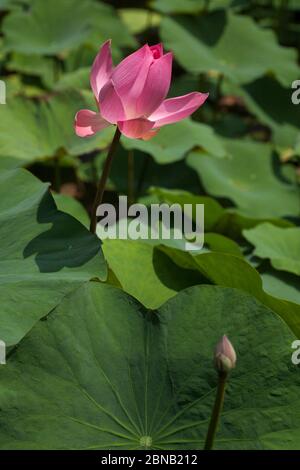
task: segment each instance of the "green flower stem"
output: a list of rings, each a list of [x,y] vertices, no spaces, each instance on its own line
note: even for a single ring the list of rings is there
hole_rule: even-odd
[[[135,194],[134,187],[134,154],[132,149],[128,153],[128,204],[130,205],[134,203],[134,197],[135,199],[134,192]]]
[[[114,155],[121,136],[119,129],[117,127],[112,141],[110,146],[108,152],[104,165],[102,173],[101,178],[98,185],[96,194],[93,205],[91,217],[90,228],[90,232],[95,233],[97,224],[97,208],[102,202],[106,184],[110,171]]]
[[[228,372],[218,372],[218,383],[216,396],[214,405],[209,426],[207,434],[205,443],[204,450],[211,450],[213,447],[215,437],[217,430],[218,424],[222,410],[224,401],[225,390],[226,382],[228,376]]]

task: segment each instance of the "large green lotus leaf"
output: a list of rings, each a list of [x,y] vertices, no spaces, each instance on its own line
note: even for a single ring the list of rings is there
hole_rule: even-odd
[[[229,93],[241,96],[250,111],[258,117],[260,121],[270,127],[272,131],[272,138],[277,146],[282,149],[296,147],[299,142],[300,138],[299,124],[300,120],[300,107],[293,104],[291,98],[293,90],[291,90],[291,83],[288,87],[284,87],[271,77],[262,77],[251,83],[240,86],[228,83],[224,85],[224,93]]]
[[[20,74],[16,73],[11,73],[5,77],[6,91],[6,106],[13,99],[17,96],[24,96],[28,97],[39,98],[45,94],[45,90],[41,88],[41,86],[39,83],[32,81],[29,83],[28,81],[21,79],[23,78]]]
[[[18,72],[22,74],[35,76],[39,76],[42,80],[45,85],[50,87],[54,85],[53,84],[55,77],[56,70],[56,66],[53,58],[50,58],[37,55],[29,55],[17,53],[14,53],[7,64],[7,68],[9,71]]]
[[[149,10],[141,8],[123,8],[118,10],[119,15],[120,13],[121,18],[132,34],[138,34],[151,27],[151,28],[155,27],[160,24],[161,19],[161,15],[152,11],[150,12]]]
[[[179,13],[192,14],[200,13],[206,9],[226,8],[230,6],[233,0],[211,0],[208,2],[205,0],[152,0],[151,5],[157,10],[167,14]]]
[[[5,50],[31,54],[56,54],[63,53],[82,44],[87,43],[98,46],[109,37],[115,40],[117,45],[134,46],[135,42],[124,25],[110,6],[89,0],[52,0],[48,2],[41,0],[31,0],[29,9],[24,10],[21,8],[11,12],[3,21],[4,44]]]
[[[194,220],[196,216],[196,204],[204,204],[204,227],[206,231],[212,230],[215,226],[224,213],[224,209],[218,202],[211,198],[206,196],[198,196],[186,191],[170,190],[163,188],[155,187],[150,188],[150,193],[158,197],[158,198],[161,203],[166,203],[170,205],[175,204],[179,204],[184,210],[184,205],[192,205],[192,216]]]
[[[88,214],[86,210],[82,204],[77,200],[73,197],[63,194],[52,193],[54,200],[59,211],[64,212],[70,215],[79,221],[83,225],[89,228],[90,223],[90,219]]]
[[[117,278],[123,290],[135,297],[144,305],[149,308],[155,308],[176,294],[176,290],[171,289],[161,282],[155,271],[153,264],[153,247],[145,243],[128,240],[109,240],[104,240],[103,247],[104,255],[109,267]]]
[[[242,233],[244,229],[252,228],[263,222],[269,222],[277,226],[282,227],[292,227],[293,223],[285,219],[276,218],[270,217],[265,217],[261,218],[244,216],[237,211],[233,209],[226,209],[214,228],[214,231],[225,235],[238,241],[243,239]]]
[[[0,336],[8,346],[15,344],[31,329],[35,322],[46,315],[61,301],[64,296],[92,278],[106,279],[106,268],[99,241],[96,236],[90,234],[81,224],[71,217],[57,210],[48,189],[48,185],[39,181],[27,171],[20,169],[0,172],[0,237],[1,241],[0,252],[0,273],[1,283],[0,292],[1,302],[0,325]]]
[[[9,10],[11,8],[14,1],[15,0],[0,0],[0,10]]]
[[[232,254],[236,256],[242,257],[242,253],[241,249],[237,243],[229,238],[221,234],[207,232],[205,235],[205,245],[207,245],[211,251],[222,252]]]
[[[115,129],[111,126],[98,133],[94,136],[87,138],[81,138],[76,135],[74,129],[74,117],[78,110],[84,107],[97,111],[92,93],[88,92],[82,94],[74,91],[67,91],[60,94],[55,94],[52,99],[45,103],[43,109],[49,128],[53,127],[53,134],[58,134],[58,141],[63,149],[64,147],[70,155],[79,155],[90,152],[94,150],[103,149],[109,145],[112,139]]]
[[[21,4],[28,4],[29,0],[0,0],[0,10],[5,11],[10,10],[17,7]]]
[[[264,259],[270,259],[272,266],[276,269],[286,271],[300,276],[300,228],[284,228],[276,227],[269,223],[259,224],[256,228],[243,231],[244,236],[251,244],[255,246],[254,255]]]
[[[2,172],[4,170],[14,169],[19,167],[20,166],[20,162],[19,159],[17,159],[10,157],[1,156],[0,161],[0,172]]]
[[[185,251],[190,248],[190,243],[184,236],[180,228],[169,228],[169,236],[164,236],[161,229],[167,225],[160,222],[154,225],[159,228],[155,237],[151,233],[151,225],[149,225],[149,221],[138,221],[138,232],[147,235],[137,238],[133,238],[131,230],[133,225],[136,229],[136,221],[131,218],[122,218],[122,219],[111,225],[105,229],[105,234],[103,237],[103,228],[98,225],[96,233],[100,239],[105,241],[109,240],[109,243],[114,243],[114,240],[120,240],[119,249],[121,249],[123,241],[125,240],[123,247],[126,251],[126,241],[130,240],[130,243],[146,244],[153,246],[157,246],[161,244]],[[217,245],[217,241],[211,240],[211,245]],[[233,249],[233,245],[237,245],[231,240],[228,241],[232,242],[231,248]],[[195,251],[199,252],[199,248],[195,246]],[[139,250],[137,244],[137,252]],[[127,234],[124,237],[123,233]],[[217,234],[209,234],[212,235],[219,235]]]
[[[202,449],[216,392],[217,375],[212,364],[212,355],[215,344],[224,332],[228,334],[236,350],[238,359],[236,369],[232,371],[226,392],[225,403],[215,444],[215,449],[299,449],[300,414],[299,409],[299,370],[291,362],[291,345],[296,336],[269,310],[249,296],[236,290],[211,286],[196,286],[180,293],[157,311],[148,311],[119,289],[91,282],[69,295],[45,321],[39,323],[10,356],[7,365],[1,368],[0,411],[0,448],[5,449],[192,449]]]
[[[122,289],[131,294],[148,308],[157,308],[166,300],[174,296],[176,292],[181,290],[185,287],[208,282],[222,286],[236,288],[251,294],[283,318],[295,333],[300,335],[300,306],[295,303],[295,299],[283,292],[279,292],[273,296],[263,289],[262,280],[258,272],[247,262],[241,258],[240,254],[233,256],[232,246],[228,250],[228,243],[220,245],[216,247],[213,242],[205,237],[205,241],[215,252],[199,254],[185,251],[174,243],[160,240],[154,241],[150,244],[144,241],[122,240],[104,240],[103,250],[109,266]],[[161,257],[157,253],[163,253],[166,257]]]
[[[3,25],[3,29],[7,49],[25,53],[48,54],[53,54],[69,48],[75,47],[82,43],[89,36],[91,29],[91,14],[89,10],[92,3],[88,0],[83,1],[79,3],[73,0],[67,0],[47,2],[40,0],[33,0],[29,11],[18,10],[10,14],[5,20]]]
[[[160,202],[166,203],[170,205],[175,203],[180,205],[184,208],[185,204],[192,204],[192,215],[195,220],[196,208],[197,204],[204,204],[204,228],[206,232],[217,232],[228,236],[231,238],[239,240],[242,238],[242,230],[255,227],[255,226],[263,221],[268,221],[277,226],[287,227],[293,225],[284,219],[262,219],[244,216],[231,209],[226,209],[221,206],[219,202],[207,196],[198,196],[187,191],[173,190],[168,190],[164,188],[152,187],[150,189],[150,193],[156,196]]]
[[[119,48],[131,48],[136,49],[140,46],[138,42],[130,32],[125,22],[123,22],[121,17],[116,10],[105,2],[101,2],[97,0],[94,4],[91,10],[92,28],[92,32],[88,42],[98,49],[101,44],[109,38],[112,40],[113,47],[112,48],[112,54],[113,58],[123,58],[123,53]]]
[[[242,215],[258,218],[264,218],[288,216],[298,216],[300,212],[299,199],[299,191],[296,185],[286,183],[277,178],[272,167],[272,150],[271,145],[247,141],[223,139],[225,144],[229,157],[221,159],[212,158],[193,151],[188,157],[188,164],[196,170],[206,190],[215,196],[226,197],[234,202]]]
[[[295,127],[299,127],[300,113],[299,107],[293,104],[291,100],[293,89],[291,89],[291,84],[286,88],[271,77],[266,76],[258,79],[252,82],[239,87],[233,85],[227,90],[243,96],[250,111],[257,115],[260,120],[272,128],[278,125],[282,125],[289,124]],[[277,99],[273,99],[275,95]]]
[[[117,279],[123,290],[132,295],[148,308],[156,308],[164,302],[175,295],[177,291],[181,290],[187,287],[201,282],[201,278],[197,273],[189,272],[184,273],[171,262],[169,258],[162,253],[155,252],[152,244],[139,241],[111,239],[108,239],[103,241],[103,249],[104,255],[109,267]]]
[[[187,119],[175,124],[163,127],[155,137],[149,141],[146,141],[134,139],[122,138],[122,142],[126,149],[137,149],[149,154],[160,164],[165,164],[177,161],[183,158],[188,151],[195,147],[201,147],[204,151],[217,157],[225,157],[225,151],[221,141],[210,126]]]
[[[300,306],[300,299],[299,280],[298,276],[293,275],[289,273],[281,272],[271,269],[269,269],[265,272],[261,273],[261,278],[262,276],[264,290],[270,294],[274,296],[289,300],[292,302],[298,303]]]
[[[83,68],[87,68],[91,71],[92,64],[94,60],[96,55],[99,51],[100,44],[99,37],[95,42],[95,46],[84,44],[77,48],[71,51],[64,59],[64,72],[67,74],[71,72],[75,72]],[[106,36],[103,37],[106,42],[107,38],[112,38],[112,45],[111,51],[114,64],[119,63],[124,57],[124,53],[120,49],[116,47],[116,43],[113,39],[114,34],[108,31]],[[57,77],[59,81],[64,75],[61,74]],[[137,49],[138,45],[135,45],[133,47]],[[120,35],[120,28],[117,29]],[[117,18],[116,14],[113,18]]]
[[[149,222],[139,222],[139,231],[147,233],[148,237],[143,239],[139,243],[156,246],[161,244],[186,251],[192,247],[185,238],[182,233],[182,229],[178,228],[170,228],[170,238],[163,237],[160,230],[157,239],[151,237],[151,230]],[[241,248],[235,241],[219,233],[206,232],[204,241],[205,247],[198,248],[194,247],[193,253],[206,250],[217,251],[230,253],[238,256],[242,256]],[[218,203],[214,204],[215,200],[205,197],[198,196],[193,196],[194,200],[198,200],[197,204],[204,205],[204,212],[206,215],[204,218],[204,226],[210,225],[214,214],[210,213],[218,207]],[[120,227],[122,227],[122,231],[128,234],[127,238],[133,240],[128,229],[132,220],[127,218],[110,227],[110,240],[116,238],[116,234],[119,233]],[[195,206],[191,204],[192,200],[192,194],[188,204],[188,193],[181,192],[182,200],[186,200],[182,208],[187,211],[187,203],[190,209],[185,213],[190,217],[194,218],[193,209]],[[97,233],[101,240],[101,229]],[[171,191],[166,191],[166,194],[175,194]],[[119,244],[119,249],[122,249],[122,240]],[[123,246],[124,251],[126,251],[126,242]],[[180,199],[176,199],[178,205]],[[114,246],[118,249],[118,243]],[[141,246],[139,252],[143,252]],[[134,249],[137,256],[139,253]],[[148,262],[152,259],[149,256]],[[118,270],[116,263],[114,263],[117,270]],[[128,245],[132,248],[132,243]],[[126,274],[129,274],[127,269]],[[109,243],[115,243],[111,241]]]
[[[260,27],[249,17],[237,15],[225,10],[219,10],[209,14],[196,17],[188,17],[166,18],[162,21],[160,30],[162,39],[168,48],[174,51],[176,58],[183,67],[194,74],[211,71],[215,71],[225,76],[236,83],[247,83],[267,73],[274,74],[283,85],[288,86],[299,76],[299,69],[297,65],[297,54],[295,50],[279,46],[273,32]]]
[[[75,115],[79,109],[89,107],[92,102],[90,94],[86,96],[74,91],[68,91],[45,99],[41,98],[38,102],[27,98],[17,97],[10,99],[5,106],[0,106],[0,155],[9,156],[20,159],[20,164],[30,162],[36,159],[48,158],[53,156],[62,149],[72,155],[77,155],[106,147],[111,140],[113,129],[109,128],[88,139],[83,139],[75,135],[73,124]]]
[[[55,90],[61,91],[63,90],[67,90],[71,88],[81,90],[83,89],[88,90],[90,89],[90,80],[89,80],[91,68],[89,67],[82,67],[76,70],[66,73],[64,73],[54,85]]]
[[[262,280],[258,272],[246,261],[240,257],[225,253],[206,253],[194,255],[191,253],[165,246],[159,246],[155,250],[163,251],[175,264],[184,269],[191,270],[197,270],[211,283],[222,286],[239,289],[255,297],[260,301],[279,315],[289,326],[296,335],[300,336],[300,304],[294,302],[290,295],[283,292],[278,292],[276,296],[269,295],[263,288]]]
[[[150,3],[154,8],[163,13],[171,14],[174,13],[198,13],[203,10],[205,5],[204,0],[154,0]]]

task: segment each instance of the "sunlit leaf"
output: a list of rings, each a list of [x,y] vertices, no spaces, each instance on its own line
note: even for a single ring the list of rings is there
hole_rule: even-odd
[[[175,124],[163,127],[155,137],[149,141],[138,140],[123,138],[122,142],[126,149],[130,149],[134,148],[149,154],[159,163],[164,164],[174,162],[183,158],[188,151],[195,147],[200,147],[209,153],[218,157],[222,157],[226,154],[221,141],[214,132],[212,128],[207,125],[186,119]]]
[[[184,269],[191,270],[197,270],[208,280],[214,284],[238,289],[248,293],[255,297],[265,305],[282,317],[296,335],[300,336],[300,304],[294,302],[289,295],[285,295],[279,292],[273,296],[268,294],[263,288],[262,280],[258,272],[245,260],[238,256],[226,253],[206,253],[193,255],[193,254],[165,246],[155,248],[168,255],[173,262]]]
[[[276,227],[271,224],[264,223],[250,230],[244,230],[243,234],[248,241],[255,246],[254,254],[261,258],[270,259],[272,266],[276,269],[290,272],[297,275],[300,275],[300,228],[296,227],[287,229]]]
[[[74,118],[77,111],[82,108],[93,107],[93,101],[89,94],[87,98],[75,91],[70,91],[63,93],[42,97],[38,102],[20,97],[13,98],[4,106],[0,106],[0,155],[10,156],[19,159],[25,163],[41,158],[48,158],[53,156],[61,149],[72,155],[76,155],[103,148],[107,146],[111,140],[113,129],[109,128],[88,139],[83,139],[76,136],[74,129]]]
[[[55,65],[54,61],[50,58],[46,58],[41,56],[35,55],[28,55],[16,53],[12,57],[7,66],[8,70],[19,72],[27,75],[39,76],[44,82],[46,86],[50,86],[53,84],[55,75]]]
[[[123,21],[126,25],[132,34],[138,34],[151,27],[152,28],[158,26],[161,20],[161,16],[158,14],[152,11],[140,8],[123,8],[118,10],[121,17]]]
[[[270,145],[240,140],[223,140],[230,157],[221,159],[212,158],[195,152],[191,153],[188,158],[188,164],[197,171],[206,190],[215,196],[226,197],[233,201],[242,215],[261,218],[266,217],[299,216],[300,211],[299,200],[299,191],[296,185],[290,184],[279,179],[275,174],[272,165],[272,149]]]
[[[170,205],[175,203],[180,204],[183,209],[185,204],[192,205],[192,214],[195,221],[196,208],[197,204],[204,204],[204,230],[207,232],[216,232],[230,237],[231,238],[240,240],[242,236],[242,230],[244,229],[251,228],[264,221],[268,221],[277,226],[284,227],[294,226],[293,224],[284,219],[274,218],[258,218],[240,215],[236,210],[229,208],[223,208],[217,200],[207,196],[199,196],[187,191],[171,190],[154,187],[150,189],[150,193],[155,195],[158,198],[159,202],[164,202]]]
[[[52,193],[53,198],[59,211],[64,212],[70,215],[79,221],[83,225],[89,228],[90,219],[87,212],[82,204],[73,197],[62,194]]]
[[[242,257],[242,253],[240,248],[238,244],[229,238],[228,238],[223,235],[216,233],[206,233],[205,236],[205,245],[207,245],[211,251],[222,252],[231,254]]]
[[[115,40],[116,45],[134,46],[135,42],[120,19],[114,14],[110,6],[91,0],[52,0],[48,2],[41,0],[31,0],[29,11],[20,9],[13,11],[3,20],[3,31],[5,38],[5,46],[6,50],[30,54],[57,54],[68,51],[84,43],[99,45],[109,37]]]
[[[181,290],[190,285],[197,284],[200,279],[199,276],[188,275],[182,276],[182,272],[164,255],[158,252],[154,253],[154,246],[149,243],[143,243],[142,241],[124,240],[105,240],[103,244],[103,249],[104,255],[109,267],[117,278],[123,290],[136,298],[148,308],[155,308],[159,306],[164,302],[175,295],[177,291]]]
[[[263,282],[263,286],[265,291],[274,296],[291,301],[300,305],[300,300],[299,279],[297,276],[281,271],[280,272],[273,269],[268,269],[267,271],[262,273],[261,275]]]

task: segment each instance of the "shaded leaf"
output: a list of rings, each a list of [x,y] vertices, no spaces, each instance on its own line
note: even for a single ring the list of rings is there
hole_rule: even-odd
[[[1,245],[0,249],[1,305],[0,322],[1,338],[8,346],[18,343],[38,320],[46,315],[61,301],[64,296],[92,278],[106,279],[106,267],[101,251],[99,240],[88,232],[81,224],[71,217],[58,211],[47,189],[48,185],[40,182],[25,170],[12,170],[0,173],[0,229]]]
[[[289,86],[299,75],[299,69],[297,65],[297,54],[295,50],[279,46],[273,32],[260,27],[249,17],[238,15],[222,9],[209,14],[192,18],[188,17],[166,18],[162,21],[160,31],[162,39],[168,48],[174,51],[176,58],[183,67],[190,72],[197,74],[210,71],[214,71],[225,76],[236,83],[247,83],[263,75],[270,73],[276,76],[282,85]]]
[[[271,77],[263,77],[243,86],[231,85],[224,86],[224,93],[233,93],[242,97],[249,110],[264,124],[270,127],[272,131],[272,139],[280,150],[291,148],[296,148],[300,140],[299,124],[300,120],[300,107],[292,103],[292,95],[295,90],[291,88],[291,82],[288,87],[284,87]]]
[[[151,5],[157,10],[167,14],[172,13],[170,14],[176,13],[195,14],[199,13],[207,8],[210,9],[220,8],[220,7],[224,8],[229,7],[233,0],[211,0],[208,2],[205,0],[152,0]]]
[[[230,377],[220,426],[215,445],[216,449],[299,449],[299,372],[290,359],[290,346],[295,337],[275,315],[249,296],[235,290],[209,286],[191,288],[179,294],[156,312],[148,312],[118,289],[96,283],[89,283],[68,297],[45,322],[40,322],[10,358],[7,366],[1,370],[0,413],[0,446],[6,449],[202,449],[216,389],[217,376],[212,364],[212,350],[220,337],[226,330],[237,352],[238,364]]]

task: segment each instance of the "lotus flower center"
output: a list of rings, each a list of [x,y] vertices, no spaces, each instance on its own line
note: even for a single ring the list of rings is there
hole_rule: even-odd
[[[154,47],[152,50],[152,54],[154,59],[159,59],[160,57],[160,52],[159,48]]]

